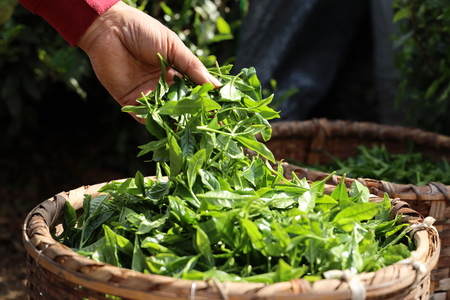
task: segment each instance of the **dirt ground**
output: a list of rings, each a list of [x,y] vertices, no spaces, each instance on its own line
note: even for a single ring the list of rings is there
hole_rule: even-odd
[[[23,217],[21,216],[12,216],[7,214],[7,212],[12,210],[4,205],[3,204],[1,208],[0,225],[0,299],[26,299],[26,292],[25,288],[26,280],[26,270],[24,262],[25,252],[20,239],[20,222],[17,221]]]

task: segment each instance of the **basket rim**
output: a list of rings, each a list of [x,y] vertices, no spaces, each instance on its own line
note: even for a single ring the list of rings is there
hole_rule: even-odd
[[[271,122],[272,134],[272,138],[283,138],[297,137],[301,136],[311,138],[321,135],[328,137],[336,136],[349,138],[350,137],[361,138],[361,137],[373,139],[386,140],[393,139],[401,141],[411,140],[417,144],[438,149],[446,148],[450,149],[450,136],[418,128],[400,125],[394,125],[365,121],[357,121],[336,119],[332,120],[325,118],[313,118],[315,119],[290,121],[277,121]]]
[[[55,224],[47,224],[39,211],[44,203],[54,204],[58,201],[69,201],[77,211],[80,207],[80,199],[84,194],[99,195],[98,190],[109,181],[89,186],[83,186],[68,192],[62,192],[36,206],[27,216],[23,224],[22,236],[24,245],[28,254],[38,266],[73,283],[102,293],[129,298],[132,291],[133,299],[147,299],[150,294],[155,299],[165,299],[184,294],[183,299],[191,295],[193,290],[196,299],[232,299],[236,297],[240,299],[261,299],[268,296],[280,299],[285,299],[300,295],[305,298],[329,295],[333,299],[351,299],[352,293],[345,280],[337,279],[322,279],[303,290],[287,293],[279,292],[293,289],[293,285],[302,285],[306,283],[293,281],[270,284],[233,282],[221,283],[214,281],[197,281],[180,279],[154,274],[147,274],[94,261],[78,254],[53,239],[50,233],[50,228]],[[414,232],[413,239],[416,244],[417,249],[411,252],[411,256],[408,261],[399,262],[374,272],[360,273],[353,277],[363,283],[367,297],[371,297],[393,293],[399,290],[412,289],[416,283],[427,276],[437,264],[441,247],[437,230],[432,226],[425,230],[418,230]],[[134,280],[140,281],[140,287],[126,285]],[[331,290],[318,290],[313,286],[318,284],[322,288],[331,288]],[[343,282],[347,288],[332,289]],[[74,270],[62,264],[61,260],[71,266],[77,266]],[[376,277],[376,285],[364,283],[369,282]],[[392,275],[400,273],[405,275],[396,278]],[[425,267],[428,272],[424,272],[417,265]],[[387,281],[383,279],[387,274],[390,276]],[[396,199],[400,202],[409,207],[407,203]],[[296,281],[306,281],[304,278]],[[226,294],[222,295],[225,287]],[[118,283],[118,279],[124,279]],[[53,216],[53,220],[58,219]]]
[[[446,203],[450,203],[450,185],[446,185],[438,182],[430,182],[424,185],[403,184],[370,178],[352,178],[345,176],[345,183],[348,188],[354,181],[358,181],[369,189],[372,194],[382,197],[386,193],[391,198],[400,198],[401,200],[408,201],[418,200],[423,201],[445,201]],[[299,166],[283,162],[282,165],[285,169],[286,175],[289,179],[291,173],[293,172],[300,176],[312,181],[316,181],[324,179],[328,176],[327,184],[336,185],[340,182],[343,177],[342,176],[325,172],[313,170]]]

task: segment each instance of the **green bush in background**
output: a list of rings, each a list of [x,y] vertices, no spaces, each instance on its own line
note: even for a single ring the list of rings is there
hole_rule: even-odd
[[[395,0],[394,5],[395,15],[393,20],[399,24],[399,32],[395,39],[395,44],[398,49],[395,58],[396,66],[400,74],[400,79],[397,102],[405,106],[407,115],[406,119],[407,125],[445,134],[450,134],[450,118],[448,118],[450,110],[450,0]]]
[[[86,92],[79,86],[79,80],[84,76],[92,76],[93,74],[88,63],[88,59],[80,49],[70,47],[56,32],[53,28],[38,17],[34,16],[13,0],[0,0],[3,7],[10,4],[8,15],[1,10],[1,19],[3,23],[0,28],[0,118],[10,120],[6,130],[6,139],[19,135],[23,126],[34,124],[37,117],[33,106],[42,101],[43,95],[58,81],[62,81],[70,88],[77,91],[81,98],[86,98]]]

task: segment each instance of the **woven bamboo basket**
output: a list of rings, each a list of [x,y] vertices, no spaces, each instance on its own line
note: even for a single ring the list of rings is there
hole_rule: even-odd
[[[72,191],[59,193],[54,197],[43,202],[28,214],[23,226],[23,240],[27,253],[27,266],[28,294],[30,299],[110,299],[111,295],[124,299],[228,299],[233,300],[254,299],[291,299],[295,298],[310,299],[428,299],[430,295],[430,275],[439,258],[440,244],[437,230],[405,202],[398,199],[392,199],[392,216],[402,214],[402,221],[412,224],[411,235],[416,246],[410,258],[374,272],[358,274],[352,277],[340,274],[337,279],[323,279],[311,284],[304,279],[300,279],[268,285],[260,283],[244,283],[208,281],[190,281],[163,276],[146,274],[93,261],[78,254],[53,239],[51,234],[62,230],[58,221],[63,214],[65,202],[69,201],[76,210],[80,212],[85,194],[98,195],[98,189],[106,183],[81,187]]]
[[[289,159],[309,165],[324,164],[332,161],[333,157],[345,159],[356,154],[358,145],[364,145],[368,147],[384,144],[390,153],[406,153],[410,141],[414,144],[414,150],[437,160],[450,159],[450,137],[422,130],[400,126],[385,125],[368,122],[358,122],[337,120],[333,121],[325,119],[314,119],[305,121],[277,122],[272,124],[273,136],[266,144],[278,159]],[[374,179],[358,178],[357,180],[369,188],[372,193],[379,196],[386,193],[392,198],[399,198],[409,203],[413,209],[425,216],[433,216],[436,220],[435,225],[439,232],[442,246],[438,267],[432,271],[432,279],[431,288],[434,299],[450,299],[450,186],[435,182],[431,182],[423,186],[418,186],[410,184],[399,184]],[[325,178],[328,174],[286,164],[286,173],[294,171],[298,176],[314,181]],[[334,184],[340,181],[340,176],[333,176],[327,183]],[[355,179],[347,179],[348,186]]]

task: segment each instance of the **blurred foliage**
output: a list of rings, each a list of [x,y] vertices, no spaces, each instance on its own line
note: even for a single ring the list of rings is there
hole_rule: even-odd
[[[13,13],[16,5],[17,5],[17,1],[15,0],[0,0],[0,25],[2,25],[6,23],[9,20]]]
[[[201,59],[206,66],[211,67],[217,61],[222,65],[230,62],[233,58],[236,46],[236,39],[233,38],[238,34],[242,18],[245,12],[245,6],[246,1],[242,0],[187,0],[183,1],[177,0],[160,1],[158,5],[154,5],[148,12],[150,15],[155,16],[177,33],[183,42],[190,48],[193,53]]]
[[[418,127],[428,130],[445,134],[450,134],[450,120],[449,116],[450,108],[450,0],[394,0],[394,22],[398,22],[399,32],[395,39],[395,46],[399,48],[394,59],[400,74],[400,79],[397,102],[402,104],[406,109],[406,121],[409,126]]]
[[[90,65],[87,55],[79,48],[72,48],[44,19],[29,12],[14,0],[0,0],[0,118],[7,129],[1,146],[9,145],[26,128],[39,127],[39,108],[50,94],[56,84],[64,84],[68,93],[76,93],[81,100],[90,101],[99,95],[99,89],[103,89],[97,79]],[[159,1],[125,0],[126,3],[148,13],[176,32],[188,47],[208,66],[213,65],[217,59],[220,63],[229,63],[232,59],[235,49],[235,41],[234,36],[238,33],[240,21],[245,10],[246,0],[175,0]],[[103,114],[109,117],[100,120],[109,124],[115,124],[118,109],[116,105],[105,105]],[[65,94],[51,95],[63,99]],[[118,137],[124,136],[116,132]]]
[[[86,92],[79,86],[79,80],[84,76],[92,76],[87,57],[77,48],[72,48],[58,35],[56,31],[41,19],[36,17],[30,17],[30,13],[18,4],[11,18],[0,27],[0,119],[9,121],[6,130],[6,139],[19,135],[24,124],[35,125],[36,113],[35,104],[40,102],[47,91],[51,89],[55,82],[62,81],[70,88],[78,92],[81,98],[86,98]]]
[[[247,9],[247,0],[175,0],[143,2],[140,0],[125,0],[126,3],[143,11],[156,18],[173,30],[194,54],[208,67],[214,66],[215,62],[219,61],[220,65],[232,61],[236,47],[236,35],[238,35],[241,21]]]

